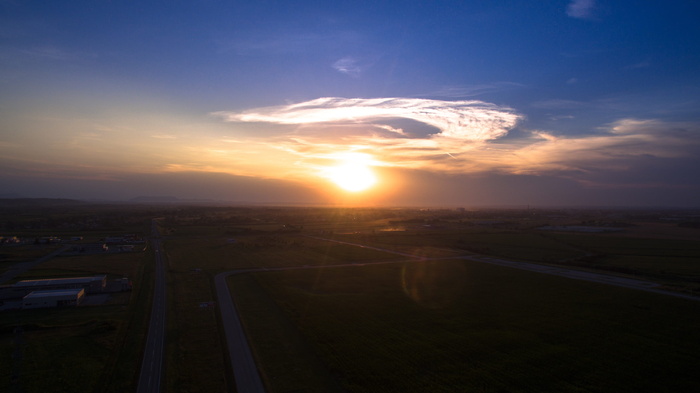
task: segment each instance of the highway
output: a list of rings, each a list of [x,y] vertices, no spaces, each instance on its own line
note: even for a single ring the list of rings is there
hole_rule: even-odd
[[[154,248],[156,266],[155,275],[155,283],[152,308],[146,345],[145,347],[139,380],[137,389],[137,393],[156,393],[161,391],[161,384],[164,372],[163,365],[165,335],[166,311],[165,262],[165,258],[155,219],[153,220],[152,227],[152,244]]]

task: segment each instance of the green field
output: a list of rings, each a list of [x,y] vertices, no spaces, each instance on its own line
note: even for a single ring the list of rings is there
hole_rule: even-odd
[[[694,292],[700,293],[700,241],[696,239],[675,239],[594,235],[584,235],[556,234],[553,238],[579,248],[585,249],[595,257],[575,264],[599,270],[614,272],[643,277],[672,286]]]
[[[272,392],[303,391],[329,391],[328,376],[345,390],[358,392],[495,391],[551,392],[690,391],[697,387],[697,365],[700,359],[700,303],[663,296],[472,262],[442,261],[390,265],[255,273],[252,278],[231,278],[232,290],[239,305],[267,384]],[[311,359],[305,381],[299,381],[299,370],[307,369],[305,359]],[[267,294],[267,307],[263,296],[251,296],[250,293]],[[315,389],[302,389],[305,384]]]
[[[436,250],[444,253],[446,248],[464,254],[474,253],[507,258],[514,260],[531,261],[642,278],[663,284],[672,289],[696,293],[700,292],[700,232],[693,237],[673,239],[643,237],[638,235],[624,234],[592,234],[552,233],[533,230],[514,231],[468,227],[457,230],[451,230],[370,234],[364,233],[340,235],[334,234],[334,239],[386,248],[415,255],[432,257],[441,256]]]
[[[332,238],[344,241],[367,244],[413,254],[417,256],[444,256],[433,254],[425,250],[431,250],[448,248],[465,253],[478,253],[523,260],[542,261],[555,261],[561,259],[577,257],[583,254],[580,250],[532,231],[485,230],[481,228],[465,227],[459,229],[420,231],[392,232],[368,234],[335,234]]]
[[[23,244],[19,245],[4,245],[0,246],[0,274],[5,272],[12,266],[17,263],[25,262],[34,260],[52,252],[60,248],[60,246],[52,245],[45,245],[41,246],[32,244]]]

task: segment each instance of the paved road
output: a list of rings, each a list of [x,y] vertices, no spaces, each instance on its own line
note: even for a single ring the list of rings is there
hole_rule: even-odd
[[[229,356],[235,379],[237,392],[242,393],[264,393],[265,390],[259,374],[234,303],[230,294],[226,279],[230,275],[247,272],[252,270],[237,270],[218,274],[215,278],[215,282],[218,301],[223,323]]]
[[[148,333],[138,385],[137,393],[156,393],[161,391],[161,383],[164,372],[163,366],[166,314],[166,299],[164,255],[155,220],[152,222],[152,243],[154,248],[156,264],[155,279],[155,285],[151,316]]]

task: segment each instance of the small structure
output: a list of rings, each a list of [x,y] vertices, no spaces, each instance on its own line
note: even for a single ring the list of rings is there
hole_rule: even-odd
[[[79,305],[85,296],[85,290],[81,288],[82,289],[45,290],[43,291],[33,291],[22,298],[22,309],[45,308],[49,308],[75,306]]]
[[[123,279],[117,280],[120,282],[122,291],[128,291],[132,289],[132,283],[127,277],[121,278]]]

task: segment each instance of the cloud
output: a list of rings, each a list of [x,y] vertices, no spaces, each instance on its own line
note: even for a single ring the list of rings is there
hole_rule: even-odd
[[[513,157],[510,161],[507,171],[511,173],[528,174],[560,174],[565,177],[574,174],[579,181],[592,183],[594,178],[603,175],[610,177],[610,173],[619,173],[625,175],[616,179],[629,178],[632,173],[639,175],[639,163],[654,159],[680,162],[689,158],[696,157],[700,151],[700,125],[693,123],[673,123],[650,119],[621,119],[605,126],[595,135],[571,137],[560,137],[544,131],[533,131],[531,140],[521,144],[504,147],[512,153]]]
[[[595,8],[595,0],[573,0],[568,4],[566,12],[569,17],[580,19],[588,19],[593,16],[593,12]]]
[[[387,125],[376,125],[377,128],[383,129],[388,131],[394,133],[401,135],[406,135],[406,134],[403,129],[394,127]]]
[[[336,71],[355,77],[360,75],[364,69],[364,67],[360,66],[357,60],[351,57],[343,57],[335,62],[332,66]]]
[[[568,120],[573,119],[576,117],[572,115],[549,115],[548,118],[551,121]]]
[[[469,141],[481,141],[498,138],[506,134],[509,128],[514,127],[520,116],[509,108],[501,107],[480,101],[446,101],[410,98],[376,98],[372,99],[327,97],[291,105],[283,106],[260,108],[241,113],[231,112],[219,112],[213,113],[229,121],[242,122],[266,122],[280,124],[306,124],[343,122],[347,123],[376,122],[383,124],[381,120],[402,118],[409,119],[435,127],[439,132],[433,137],[454,138]]]
[[[314,32],[287,32],[282,35],[267,33],[258,34],[247,37],[238,38],[234,41],[218,41],[218,52],[223,53],[231,51],[241,55],[261,54],[270,55],[279,55],[300,54],[312,52],[322,49],[330,49],[342,46],[358,46],[363,40],[361,35],[352,31],[337,31],[329,33],[321,34]]]
[[[562,99],[550,99],[552,100],[538,101],[531,103],[531,106],[535,108],[546,109],[573,109],[582,107],[586,105],[585,103],[578,101]]]
[[[36,47],[28,49],[22,50],[21,51],[23,54],[31,57],[47,59],[54,60],[69,60],[72,56],[60,48],[49,46],[43,47]]]
[[[651,66],[651,61],[647,59],[643,61],[629,65],[630,66],[624,67],[627,69],[636,69],[647,68]]]

